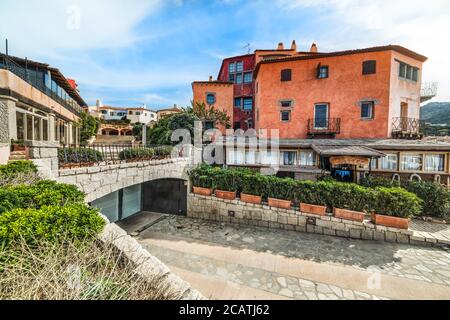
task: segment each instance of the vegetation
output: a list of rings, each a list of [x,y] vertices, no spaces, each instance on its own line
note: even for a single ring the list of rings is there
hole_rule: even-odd
[[[171,139],[173,131],[179,129],[187,129],[190,133],[192,142],[193,144],[194,132],[194,122],[200,120],[194,115],[186,112],[182,112],[184,113],[175,114],[169,117],[164,118],[159,120],[154,126],[147,131],[147,143],[155,145],[174,145],[179,142],[172,142]]]
[[[230,127],[231,122],[229,117],[226,112],[217,109],[213,106],[208,106],[203,102],[192,102],[192,106],[186,109],[186,113],[192,114],[202,121],[204,122],[208,121],[214,123],[215,126],[220,125],[226,127]]]
[[[15,161],[5,165],[0,165],[0,188],[5,186],[19,184],[31,184],[41,179],[40,178],[37,171],[37,168],[32,161]]]
[[[96,118],[92,116],[85,112],[82,112],[80,116],[81,120],[80,121],[80,142],[82,143],[86,143],[91,137],[96,135],[98,131],[100,125],[100,121]]]
[[[125,149],[119,153],[119,159],[122,160],[149,159],[147,160],[166,158],[170,156],[173,149],[173,147],[169,146],[157,146],[159,147],[147,148],[131,148]]]
[[[259,173],[252,173],[248,170],[225,170],[203,165],[189,172],[193,185],[200,186],[206,181],[215,189],[248,193],[252,195],[259,195],[266,199],[270,197],[285,200],[290,200],[296,204],[303,203],[326,206],[330,208],[337,208],[369,212],[375,211],[376,213],[402,217],[408,217],[420,214],[422,210],[422,201],[416,195],[401,188],[370,188],[351,183],[345,183],[328,180],[316,182],[310,181],[299,181],[288,178],[280,178],[273,176],[265,176]],[[205,180],[207,176],[211,180]]]
[[[103,156],[100,151],[89,148],[78,147],[76,148],[58,148],[58,160],[62,163],[86,163],[103,161]]]
[[[371,176],[362,180],[361,184],[367,187],[374,188],[378,187],[393,188],[401,187],[406,190],[414,194],[423,201],[423,208],[422,215],[429,215],[437,217],[444,217],[448,216],[450,209],[450,190],[438,183],[423,181],[406,181],[401,183],[388,179]]]
[[[176,293],[167,286],[167,282],[163,283],[161,278],[143,278],[137,273],[135,264],[119,253],[115,247],[94,241],[80,243],[67,240],[62,244],[50,241],[40,240],[32,241],[36,244],[31,246],[21,238],[7,247],[0,247],[0,300],[151,300],[180,299],[180,293]]]

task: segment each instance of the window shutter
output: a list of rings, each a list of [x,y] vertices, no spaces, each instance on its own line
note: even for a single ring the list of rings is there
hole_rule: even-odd
[[[363,64],[363,75],[374,74],[376,74],[376,61],[374,60],[370,60],[368,61],[364,61]]]
[[[281,81],[291,81],[292,77],[292,74],[291,69],[285,69],[281,71]]]
[[[320,62],[317,67],[316,74],[316,78],[320,78],[321,64]]]

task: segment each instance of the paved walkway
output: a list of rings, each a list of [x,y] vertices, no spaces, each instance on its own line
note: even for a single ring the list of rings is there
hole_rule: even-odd
[[[138,239],[150,252],[164,262],[177,274],[189,282],[206,296],[215,299],[401,299],[450,299],[450,252],[440,249],[356,240],[279,230],[218,223],[191,219],[183,217],[165,216],[167,217],[141,233]]]
[[[450,245],[450,225],[446,224],[434,223],[413,219],[411,219],[410,229],[414,232],[413,235],[416,239],[420,239],[421,241],[425,241],[424,239],[430,240],[435,239],[434,242],[438,242],[446,245]]]

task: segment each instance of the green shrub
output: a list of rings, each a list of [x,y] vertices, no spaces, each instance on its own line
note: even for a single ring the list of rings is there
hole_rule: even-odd
[[[20,200],[18,196],[13,192],[7,189],[0,188],[0,214],[7,211],[13,210],[14,208],[18,208],[20,205]]]
[[[105,224],[105,220],[100,216],[97,210],[84,204],[74,204],[63,206],[48,206],[37,209],[33,208],[25,209],[17,209],[3,213],[0,217],[0,242],[10,243],[12,241],[22,239],[31,244],[38,240],[47,240],[52,242],[56,242],[77,239],[82,239],[93,236],[101,231]]]
[[[445,217],[449,214],[450,206],[450,190],[443,186],[437,183],[432,182],[418,181],[409,181],[402,184],[402,187],[411,192],[415,194],[421,199],[423,200],[423,214],[430,215],[438,217]]]
[[[154,149],[148,148],[127,148],[129,149],[125,149],[119,153],[119,159],[122,160],[143,159],[150,159],[154,158],[155,154],[155,153]]]
[[[20,185],[7,188],[7,190],[16,194],[19,199],[19,206],[15,208],[34,208],[38,209],[44,206],[62,206],[69,204],[83,203],[85,198],[85,194],[79,190],[75,187],[77,186],[58,183],[54,181],[44,180],[31,185]]]
[[[0,175],[8,176],[18,174],[20,174],[37,173],[37,168],[35,164],[31,161],[13,161],[5,165],[0,165]]]
[[[158,157],[167,157],[171,155],[173,148],[172,146],[161,146],[153,148],[155,156]]]
[[[88,148],[59,148],[58,151],[58,159],[60,163],[81,163],[98,162],[103,160],[103,156],[100,151]]]
[[[213,187],[215,190],[228,191],[232,192],[237,191],[238,191],[238,186],[236,182],[236,178],[239,174],[237,172],[233,172],[230,170],[216,170],[213,175],[212,177],[213,181]]]
[[[213,187],[213,178],[207,175],[194,175],[190,177],[192,178],[191,179],[193,186],[198,187],[212,189]]]
[[[289,200],[293,201],[295,193],[295,180],[288,178],[280,178],[273,176],[268,176],[266,179],[266,189],[267,197],[272,198],[284,200]]]
[[[253,174],[247,174],[242,176],[241,182],[242,192],[249,195],[260,196],[264,197],[262,198],[267,198],[267,184],[268,186],[267,177],[259,174],[255,174],[251,173]]]
[[[374,204],[376,193],[373,189],[363,187],[356,184],[350,183],[346,183],[336,182],[331,185],[331,189],[329,195],[329,201],[328,206],[335,208],[346,209],[350,210],[363,212],[364,211],[370,211]]]
[[[407,218],[414,216],[420,215],[423,209],[422,205],[423,201],[414,194],[409,192],[402,188],[396,188],[378,187],[374,189],[375,191],[375,200],[372,209],[378,214]]]
[[[400,185],[398,181],[396,180],[392,180],[387,178],[374,176],[370,175],[361,179],[360,180],[359,184],[365,187],[371,188],[380,187],[399,187]]]

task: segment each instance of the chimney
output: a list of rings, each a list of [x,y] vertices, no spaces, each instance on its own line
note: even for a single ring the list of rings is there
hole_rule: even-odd
[[[277,51],[278,50],[284,50],[284,46],[283,42],[280,42],[278,45]]]
[[[97,99],[96,104],[97,107],[103,107],[103,104],[101,100],[99,99]]]
[[[294,40],[292,41],[291,50],[297,51],[297,48],[296,41]]]
[[[311,53],[316,53],[318,52],[318,48],[316,44],[314,43],[312,43],[310,50]]]
[[[209,80],[210,82],[213,81],[213,76],[209,76]]]

